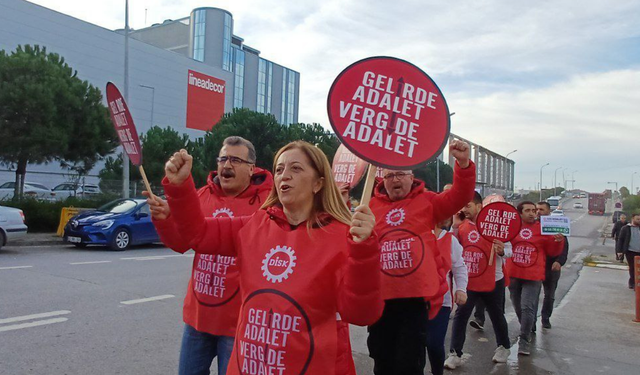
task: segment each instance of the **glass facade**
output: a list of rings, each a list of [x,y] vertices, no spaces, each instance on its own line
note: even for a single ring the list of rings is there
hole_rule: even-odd
[[[234,72],[234,108],[239,108],[243,107],[244,85],[245,56],[245,52],[237,48],[233,48],[234,52],[234,59],[235,63]]]
[[[193,47],[193,59],[200,61],[204,61],[205,45],[205,36],[206,14],[206,10],[197,10],[194,14],[194,29],[193,36],[194,34]]]
[[[259,61],[258,77],[257,110],[259,113],[271,113],[272,80],[273,70],[273,63],[264,59],[260,58]]]
[[[231,40],[232,36],[232,20],[229,14],[225,13],[224,18],[223,43],[223,56],[222,65],[223,69],[228,71],[232,71],[232,67],[233,59],[232,53],[233,53]]]
[[[292,124],[294,120],[296,97],[295,92],[296,82],[299,74],[283,67],[282,93],[281,114],[281,120],[283,124],[288,125]]]

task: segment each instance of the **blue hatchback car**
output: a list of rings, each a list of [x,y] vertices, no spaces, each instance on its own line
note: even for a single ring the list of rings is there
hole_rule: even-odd
[[[103,206],[94,211],[85,211],[71,218],[64,229],[64,241],[81,248],[91,245],[105,245],[110,247],[114,250],[124,250],[132,245],[159,242],[159,237],[151,221],[149,206],[144,199],[118,199]]]

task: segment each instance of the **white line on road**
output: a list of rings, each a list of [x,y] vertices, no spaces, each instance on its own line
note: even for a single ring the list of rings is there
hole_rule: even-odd
[[[70,265],[80,265],[95,264],[110,263],[113,261],[90,261],[86,262],[80,262],[70,263]]]
[[[34,327],[39,326],[57,323],[64,322],[68,320],[67,318],[56,318],[52,319],[19,324],[0,327],[0,332],[15,330]]]
[[[125,301],[121,301],[120,303],[125,305],[129,305],[148,302],[155,301],[163,300],[166,299],[173,298],[176,296],[172,295],[162,295],[153,297],[146,298],[133,300]]]
[[[185,255],[180,254],[178,255],[169,255],[155,256],[137,257],[133,257],[119,258],[122,260],[157,260],[175,257],[185,257]]]
[[[10,318],[0,319],[0,324],[4,324],[36,319],[45,318],[62,315],[70,314],[72,312],[64,309],[59,311],[54,311],[45,313],[41,313],[29,315],[14,317]]]
[[[31,268],[34,266],[13,266],[11,267],[0,267],[0,270],[5,270],[20,269]]]
[[[580,259],[580,263],[584,257],[586,257],[585,251],[582,251],[575,255],[575,256],[571,261],[571,263],[577,263]]]

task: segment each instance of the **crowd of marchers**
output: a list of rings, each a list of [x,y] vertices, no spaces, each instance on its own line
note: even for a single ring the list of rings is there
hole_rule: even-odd
[[[521,327],[517,339],[519,356],[534,354],[532,343],[541,292],[543,288],[542,327],[550,330],[555,290],[569,247],[563,235],[542,235],[538,217],[551,214],[547,203],[521,202],[517,207],[523,224],[516,238],[508,243],[484,240],[478,232],[475,222],[484,200],[475,190],[476,170],[466,143],[452,140],[448,150],[455,161],[453,182],[440,193],[430,191],[408,170],[383,170],[368,205],[350,206],[348,187],[334,181],[327,156],[315,146],[301,141],[289,143],[275,154],[272,172],[256,167],[256,152],[250,141],[240,137],[226,138],[217,158],[217,170],[211,172],[207,184],[197,189],[191,176],[192,157],[184,150],[175,153],[166,164],[163,183],[166,201],[146,192],[156,230],[165,244],[176,252],[196,251],[183,309],[184,330],[180,354],[178,374],[209,374],[213,361],[217,356],[218,374],[356,374],[349,336],[349,324],[368,326],[367,346],[374,365],[368,374],[423,374],[428,360],[433,374],[473,364],[462,359],[468,321],[476,308],[471,326],[483,330],[485,309],[495,330],[496,347],[492,362],[505,363],[511,352],[512,342],[505,317],[505,291],[507,287]],[[445,338],[453,311],[451,346],[446,357]]]

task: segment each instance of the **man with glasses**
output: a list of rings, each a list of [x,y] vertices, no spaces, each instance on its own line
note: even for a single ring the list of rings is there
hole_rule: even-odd
[[[411,375],[423,374],[426,363],[426,328],[429,317],[434,318],[439,310],[439,305],[432,306],[428,301],[438,301],[448,290],[444,257],[438,250],[433,232],[436,223],[449,219],[463,207],[473,196],[475,184],[475,166],[469,158],[469,145],[454,139],[449,146],[449,152],[457,161],[454,170],[454,182],[452,188],[439,194],[426,190],[424,182],[415,179],[411,171],[383,170],[383,181],[377,185],[370,206],[376,218],[376,231],[379,236],[381,255],[382,294],[386,303],[381,319],[369,328],[368,347],[374,362],[374,375],[396,374]]]
[[[185,325],[179,363],[179,375],[209,374],[213,359],[218,356],[218,374],[225,374],[233,346],[237,319],[241,302],[239,297],[238,268],[235,257],[196,254],[193,262],[192,275],[184,301],[183,314]],[[217,160],[217,170],[210,173],[207,184],[198,190],[198,194],[203,212],[207,215],[219,217],[249,216],[259,209],[272,188],[273,180],[271,173],[255,166],[256,154],[253,144],[244,138],[233,136],[225,139]],[[163,243],[175,251],[183,253],[189,250],[188,239],[182,238],[171,218],[168,204],[163,199],[148,199],[151,210],[155,212],[153,217],[166,219],[153,221]]]

